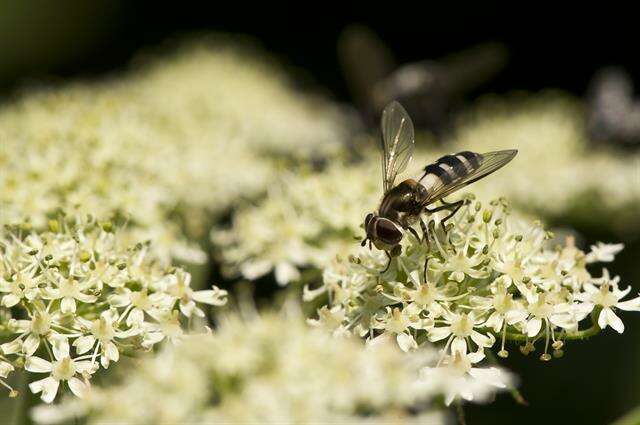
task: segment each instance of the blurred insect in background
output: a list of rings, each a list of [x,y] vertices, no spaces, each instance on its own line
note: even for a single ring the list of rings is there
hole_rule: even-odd
[[[588,127],[591,139],[599,143],[607,143],[625,146],[640,146],[640,101],[633,98],[633,82],[629,74],[620,68],[611,67],[603,69],[595,75],[590,85],[588,99]]]
[[[423,241],[428,244],[428,228],[420,216],[424,213],[432,214],[446,209],[450,213],[440,221],[446,232],[446,223],[458,210],[464,204],[463,199],[449,204],[443,198],[470,184],[483,178],[504,166],[516,156],[518,150],[506,150],[490,152],[481,154],[467,151],[441,157],[435,162],[426,166],[416,179],[406,179],[394,187],[396,176],[405,169],[412,158],[414,146],[414,127],[406,110],[395,100],[384,109],[381,120],[381,137],[383,184],[384,195],[377,213],[370,213],[366,216],[364,224],[366,236],[362,242],[363,247],[369,240],[369,249],[373,245],[377,248],[385,251],[389,259],[387,266],[382,272],[387,270],[393,257],[400,255],[401,251],[400,243],[407,229],[419,241]],[[423,233],[422,239],[411,225],[419,222]],[[426,208],[438,200],[443,204],[432,209]]]
[[[438,60],[425,60],[399,65],[395,59],[392,51],[372,30],[362,25],[351,25],[344,30],[338,42],[338,55],[347,84],[366,124],[370,127],[376,126],[383,107],[393,100],[398,100],[409,110],[419,130],[423,128],[438,134],[449,128],[452,115],[463,103],[465,96],[490,80],[505,66],[507,58],[507,50],[503,45],[496,43],[481,44]]]

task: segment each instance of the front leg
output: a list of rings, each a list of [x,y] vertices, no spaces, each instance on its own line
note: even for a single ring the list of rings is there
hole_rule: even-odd
[[[451,204],[445,204],[452,209],[451,213],[444,218],[441,222],[444,230],[446,233],[446,223],[461,207],[464,203],[464,200],[460,200]]]
[[[380,274],[384,274],[389,268],[392,260],[392,257],[389,252],[385,250],[385,253],[388,258],[388,262],[386,266],[380,273]]]
[[[428,229],[427,225],[426,225],[422,219],[422,217],[420,217],[420,224],[423,234],[423,240],[426,241],[427,247],[427,253],[426,253],[424,266],[423,273],[423,277],[424,279],[423,281],[426,285],[427,279],[427,268],[429,259],[430,245]]]

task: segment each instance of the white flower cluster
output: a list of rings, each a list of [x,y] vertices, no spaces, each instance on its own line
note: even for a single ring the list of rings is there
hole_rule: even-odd
[[[216,214],[226,211],[236,202],[263,192],[277,170],[275,155],[300,158],[312,155],[331,155],[344,139],[343,126],[332,106],[294,91],[279,70],[256,59],[218,44],[203,43],[183,49],[180,53],[141,67],[124,78],[98,83],[80,84],[32,93],[0,109],[0,223],[19,223],[28,218],[35,228],[45,228],[49,217],[59,209],[127,222],[126,232],[130,241],[153,240],[156,253],[166,262],[173,258],[194,262],[206,261],[206,255],[193,242],[205,237]]]
[[[80,396],[85,392],[93,373],[119,360],[120,354],[148,350],[164,339],[175,341],[183,336],[182,322],[205,315],[196,303],[218,306],[226,303],[226,291],[214,287],[208,290],[195,291],[190,288],[190,275],[181,269],[168,268],[151,255],[148,244],[126,245],[119,238],[120,231],[109,222],[99,222],[92,218],[60,217],[49,222],[49,230],[40,232],[31,231],[27,222],[17,226],[5,226],[0,235],[0,370],[0,382],[10,390],[12,396],[17,394],[4,380],[16,367],[45,377],[29,384],[30,389],[48,403],[53,401],[62,383],[66,383],[73,393]]]
[[[584,223],[598,227],[609,226],[621,236],[627,238],[640,232],[640,154],[602,146],[597,147],[590,143],[583,117],[576,102],[555,93],[528,96],[522,99],[496,99],[482,103],[462,120],[453,137],[446,146],[449,151],[466,150],[481,152],[499,149],[517,148],[519,152],[513,163],[499,172],[499,177],[485,179],[473,185],[473,191],[481,197],[505,196],[522,210],[575,223]],[[614,215],[616,219],[603,222],[600,217]]]
[[[300,423],[442,423],[444,418],[430,404],[431,400],[451,385],[457,376],[433,376],[429,366],[438,359],[432,349],[424,348],[411,354],[402,353],[391,339],[379,338],[366,345],[356,338],[348,336],[332,336],[323,329],[315,329],[305,324],[300,313],[289,308],[286,314],[265,314],[244,320],[235,315],[224,318],[213,335],[193,336],[182,344],[144,361],[120,384],[109,388],[92,388],[86,397],[56,406],[35,409],[34,418],[40,422],[68,421],[72,416],[86,416],[89,423]],[[495,388],[485,385],[466,389],[482,396],[493,393]]]
[[[276,279],[281,285],[300,279],[300,270],[309,267],[320,269],[329,264],[336,254],[350,252],[356,243],[354,237],[358,236],[363,219],[363,208],[369,207],[374,208],[380,197],[380,175],[378,158],[373,158],[363,164],[346,165],[341,163],[332,164],[321,173],[311,173],[303,171],[284,173],[268,191],[267,196],[256,205],[248,205],[234,213],[230,229],[212,231],[212,241],[220,250],[219,255],[228,275],[241,275],[245,278],[252,280],[274,270]]]
[[[480,361],[499,339],[498,356],[508,356],[506,340],[518,341],[524,354],[534,351],[536,342],[541,341],[544,347],[540,359],[551,360],[550,350],[559,357],[566,340],[590,337],[609,325],[619,333],[625,329],[615,310],[640,311],[640,297],[624,301],[631,288],[621,289],[618,278],[611,278],[605,269],[600,277],[593,277],[587,269],[589,264],[611,261],[623,245],[598,244],[588,254],[575,247],[570,238],[564,246],[549,247],[550,234],[540,224],[510,215],[504,199],[485,205],[469,200],[447,225],[447,231],[441,227],[438,214],[431,216],[428,244],[406,233],[403,243],[403,253],[392,260],[388,270],[383,272],[388,262],[384,252],[363,248],[348,260],[339,260],[324,270],[324,285],[316,290],[305,288],[305,298],[309,300],[327,293],[330,304],[320,309],[318,321],[341,333],[347,331],[370,338],[383,334],[393,335],[403,350],[410,351],[428,342],[443,341],[442,363],[471,365]],[[589,327],[581,325],[590,316]]]

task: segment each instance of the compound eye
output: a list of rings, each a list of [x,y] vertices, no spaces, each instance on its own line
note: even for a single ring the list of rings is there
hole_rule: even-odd
[[[376,231],[379,238],[386,243],[393,245],[399,243],[402,238],[403,234],[394,223],[387,219],[380,219],[377,224],[377,228]]]

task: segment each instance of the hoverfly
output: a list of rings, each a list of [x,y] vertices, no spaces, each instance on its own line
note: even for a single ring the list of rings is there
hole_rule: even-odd
[[[451,211],[441,222],[443,227],[464,203],[463,199],[453,203],[446,203],[443,198],[472,183],[485,177],[507,164],[518,152],[514,149],[490,152],[482,154],[466,151],[444,156],[424,168],[418,178],[405,180],[394,187],[396,176],[404,170],[412,158],[414,143],[414,129],[411,119],[403,107],[394,100],[384,109],[381,119],[381,137],[383,183],[384,195],[377,213],[370,213],[366,216],[364,224],[366,236],[362,243],[364,247],[368,240],[370,249],[372,243],[377,248],[386,251],[389,261],[383,272],[387,270],[393,257],[399,255],[401,251],[400,243],[404,235],[404,230],[409,230],[418,240],[422,240],[412,226],[419,221],[423,234],[423,240],[428,243],[427,227],[421,218],[422,212],[431,213],[444,210]],[[442,205],[432,209],[426,208],[437,201],[441,201]]]

